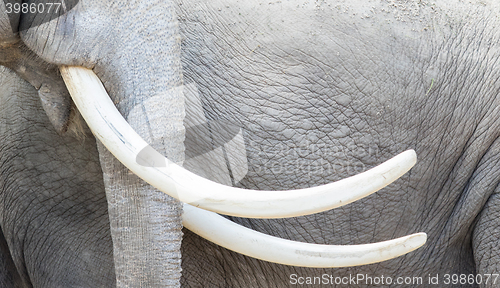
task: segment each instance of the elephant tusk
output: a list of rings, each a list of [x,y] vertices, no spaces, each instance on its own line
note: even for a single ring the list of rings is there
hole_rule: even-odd
[[[270,262],[293,266],[325,268],[359,266],[388,260],[408,253],[420,247],[426,243],[427,237],[426,233],[417,233],[391,240],[371,244],[353,245],[328,245],[305,243],[283,239],[258,232],[237,224],[215,213],[196,208],[184,203],[183,225],[196,234],[218,245],[247,256]]]
[[[226,186],[208,180],[196,175],[177,165],[160,155],[166,163],[165,167],[148,167],[138,164],[136,158],[148,145],[129,125],[113,104],[99,79],[91,70],[81,67],[61,66],[61,73],[74,102],[94,134],[116,158],[137,175],[156,188],[185,203],[211,211],[227,215],[252,218],[280,218],[300,216],[321,212],[345,205],[376,192],[394,181],[407,172],[416,162],[416,153],[412,150],[406,151],[369,170],[351,177],[332,183],[316,187],[285,191],[269,191],[249,190]],[[152,157],[158,157],[155,153],[160,154],[152,149]]]

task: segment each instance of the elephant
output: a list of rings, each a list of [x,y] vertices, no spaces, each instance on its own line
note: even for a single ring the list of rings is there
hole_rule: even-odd
[[[371,1],[274,1],[249,3],[230,1],[81,1],[65,1],[57,15],[7,12],[22,1],[3,1],[0,16],[0,89],[1,229],[1,287],[284,287],[302,285],[364,287],[438,286],[497,287],[500,264],[497,253],[500,209],[498,194],[498,90],[498,4],[492,1]],[[378,263],[356,262],[354,267],[313,267],[272,263],[223,248],[181,227],[189,207],[172,197],[228,215],[222,220],[266,234],[296,242],[346,246],[380,242],[419,232],[428,233],[427,244],[409,254]],[[102,83],[88,97],[100,89],[109,93],[110,102],[150,146],[136,152],[115,121],[92,126],[84,106],[99,106],[86,97],[79,101],[73,94],[84,88],[70,82],[76,79],[72,65],[91,69]],[[380,177],[362,181],[358,177],[385,165],[396,154],[411,158],[413,148],[419,160],[411,171],[412,162],[392,177],[395,182],[373,195],[371,190],[350,200],[350,190],[341,193],[343,206],[316,192],[344,180],[377,186]],[[230,188],[172,171],[169,196],[156,190],[158,185],[150,174],[166,168],[184,172],[177,164]],[[290,211],[286,202],[261,201],[252,194],[273,199],[274,195],[302,195]],[[113,145],[125,145],[130,162],[115,159]],[[214,142],[218,122],[229,135],[230,141]],[[183,187],[197,187],[194,195],[182,197]],[[225,191],[216,201],[203,193]],[[230,148],[236,145],[240,154],[237,162]],[[132,172],[119,161],[140,167]],[[227,237],[229,228],[211,233]],[[318,261],[330,255],[309,253]],[[244,201],[230,203],[238,194]],[[111,146],[104,145],[107,138],[115,140]],[[102,109],[103,120],[112,113]]]

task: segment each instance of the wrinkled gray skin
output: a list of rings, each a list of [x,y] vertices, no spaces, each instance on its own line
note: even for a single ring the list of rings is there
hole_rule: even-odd
[[[409,148],[415,149],[420,160],[410,173],[378,193],[344,207],[314,215],[290,219],[264,220],[231,218],[237,222],[258,231],[287,239],[326,244],[359,244],[381,241],[421,231],[428,233],[428,244],[408,255],[378,264],[342,269],[310,269],[271,264],[227,251],[183,229],[181,282],[183,287],[284,287],[290,285],[290,275],[320,277],[323,273],[340,276],[365,272],[371,276],[421,276],[426,287],[429,273],[444,281],[444,274],[500,273],[499,242],[500,199],[497,186],[500,174],[499,65],[498,9],[487,2],[436,4],[421,1],[417,4],[404,1],[340,3],[293,1],[264,2],[253,5],[229,1],[176,1],[182,39],[182,65],[185,84],[196,84],[207,118],[224,120],[243,128],[249,171],[238,187],[281,190],[315,186],[344,178],[365,170]],[[112,215],[113,204],[105,202],[115,196],[105,193],[95,140],[88,133],[85,138],[55,132],[61,113],[44,114],[36,90],[9,71],[1,69],[1,204],[0,223],[2,230],[3,287],[110,287],[116,279],[137,286],[157,280],[120,279],[120,257],[130,257],[115,244],[121,240],[109,224],[129,221],[126,214]],[[136,104],[132,95],[157,94],[179,84],[168,72],[174,66],[164,54],[174,53],[162,44],[168,28],[142,6],[115,2],[100,4],[82,0],[71,17],[22,33],[22,42],[45,61],[54,64],[76,64],[94,68],[123,114]],[[179,204],[164,197],[159,201],[175,225],[162,224],[172,248],[166,253],[151,243],[147,261],[171,260],[171,266],[159,273],[154,268],[129,268],[137,273],[152,270],[145,278],[157,279],[163,285],[174,285],[178,279]],[[182,148],[166,142],[163,152],[182,161]],[[86,26],[70,20],[91,17],[106,25]],[[149,3],[151,12],[162,16],[164,3]],[[173,143],[184,136],[170,135]],[[491,281],[483,287],[495,287]],[[114,177],[108,174],[104,182]]]

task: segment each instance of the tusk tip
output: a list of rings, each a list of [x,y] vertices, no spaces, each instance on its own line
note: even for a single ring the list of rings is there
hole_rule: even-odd
[[[406,158],[406,162],[409,163],[411,163],[411,167],[412,167],[416,164],[417,160],[417,156],[415,150],[411,149],[409,149],[399,154],[402,158]]]
[[[421,247],[426,243],[427,239],[427,234],[423,232],[419,232],[408,236],[407,242],[409,246],[413,248],[413,250],[417,249]]]

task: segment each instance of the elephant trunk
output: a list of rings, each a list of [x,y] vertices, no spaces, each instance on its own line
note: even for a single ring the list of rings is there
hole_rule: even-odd
[[[181,256],[180,249],[182,237],[182,204],[177,200],[159,191],[138,177],[124,166],[99,142],[98,147],[105,185],[113,243],[117,287],[179,287],[181,274]],[[105,85],[107,89],[114,90],[113,101],[120,112],[134,129],[156,150],[175,162],[180,163],[184,160],[184,100],[182,92],[182,78],[180,56],[180,38],[178,34],[177,20],[171,8],[172,14],[162,16],[167,26],[166,32],[150,42],[153,49],[133,51],[133,42],[130,50],[121,51],[120,63],[111,63],[115,67],[129,67],[124,71],[119,71],[114,75],[108,75],[113,80]],[[145,36],[152,31],[137,31]],[[111,87],[118,83],[121,87]],[[94,70],[99,73],[99,69]]]
[[[98,148],[104,177],[113,245],[117,287],[178,287],[181,274],[181,261],[180,248],[182,237],[181,211],[182,207],[179,201],[159,191],[136,176],[120,163],[100,142]]]

